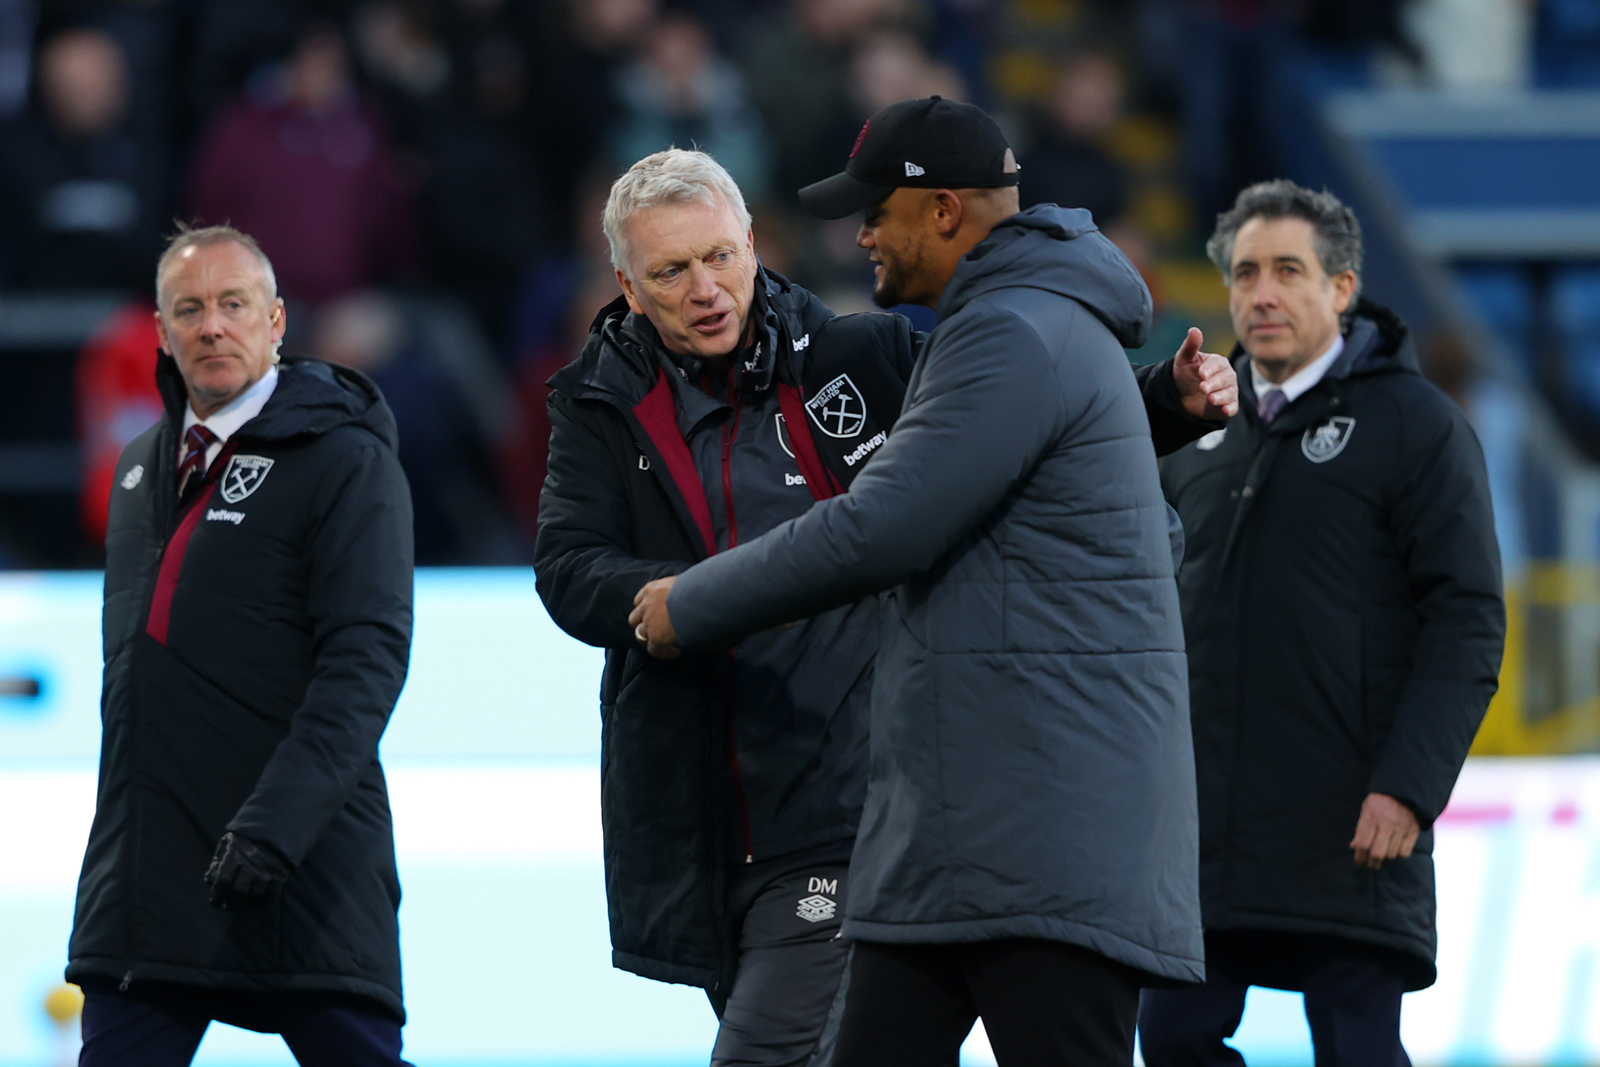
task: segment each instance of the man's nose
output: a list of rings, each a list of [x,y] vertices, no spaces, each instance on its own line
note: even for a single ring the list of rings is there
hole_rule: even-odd
[[[1275,281],[1265,276],[1256,282],[1251,294],[1251,301],[1253,306],[1260,307],[1275,307],[1281,302],[1281,288]]]
[[[712,272],[703,264],[696,263],[689,266],[690,282],[689,293],[690,299],[697,303],[708,304],[714,302],[718,293],[718,289],[712,276]]]
[[[201,337],[212,338],[220,337],[223,332],[222,319],[219,308],[215,306],[209,306],[204,309],[201,327]]]
[[[869,249],[875,247],[875,239],[873,231],[863,222],[858,229],[856,240],[858,247]]]

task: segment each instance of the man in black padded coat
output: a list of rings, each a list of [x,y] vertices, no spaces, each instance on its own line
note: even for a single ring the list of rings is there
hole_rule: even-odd
[[[921,341],[902,316],[876,314],[836,316],[814,296],[756,262],[743,196],[724,170],[704,153],[671,149],[639,161],[614,184],[604,219],[624,297],[601,311],[580,357],[552,379],[549,476],[542,496],[535,564],[541,596],[559,626],[582,641],[608,649],[602,685],[602,810],[614,964],[649,978],[703,986],[722,1021],[712,1063],[802,1064],[825,1057],[824,1025],[839,989],[847,952],[838,936],[867,778],[867,707],[878,637],[879,603],[872,597],[715,653],[665,662],[648,657],[625,622],[639,587],[757,536],[843,490],[883,445],[897,416]],[[1154,435],[1168,451],[1215,428],[1235,389],[1222,357],[1201,355],[1196,334],[1177,360],[1137,370]]]
[[[377,746],[405,678],[412,625],[412,519],[408,488],[395,453],[395,422],[377,389],[360,374],[313,360],[277,359],[286,317],[268,262],[251,237],[216,226],[179,234],[158,264],[158,382],[167,408],[161,421],[129,444],[117,466],[110,504],[104,614],[103,734],[98,801],[81,876],[66,977],[85,988],[83,1065],[172,1067],[190,1062],[211,1019],[282,1035],[301,1064],[400,1064],[402,1003],[397,921],[399,897],[389,807]]]
[[[1436,941],[1431,825],[1444,808],[1497,682],[1506,620],[1484,458],[1463,412],[1420,375],[1409,331],[1394,313],[1360,297],[1361,231],[1354,214],[1333,196],[1279,181],[1248,187],[1220,221],[1208,249],[1229,287],[1244,411],[1229,426],[1162,461],[1163,488],[1183,519],[1188,549],[1178,580],[1187,638],[1201,833],[1201,892],[1208,982],[1196,991],[1146,991],[1140,1022],[1145,1062],[1153,1067],[1243,1064],[1224,1041],[1238,1026],[1250,984],[1302,991],[1319,1066],[1395,1067],[1408,1062],[1398,1035],[1402,994],[1434,983]]]

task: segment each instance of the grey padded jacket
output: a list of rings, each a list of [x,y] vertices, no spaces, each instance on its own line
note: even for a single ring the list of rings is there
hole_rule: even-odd
[[[873,694],[869,791],[854,857],[846,936],[875,942],[956,942],[1032,937],[1078,944],[1143,972],[1153,984],[1199,982],[1204,973],[1197,881],[1197,820],[1184,645],[1165,508],[1144,408],[1121,346],[1143,343],[1151,299],[1135,268],[1095,228],[1087,212],[1041,205],[1005,220],[963,260],[939,303],[939,322],[916,365],[896,430],[843,495],[681,574],[667,604],[685,649],[706,649],[891,588]]]

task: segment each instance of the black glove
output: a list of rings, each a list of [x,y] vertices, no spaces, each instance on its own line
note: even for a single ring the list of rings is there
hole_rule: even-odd
[[[215,907],[232,911],[241,911],[261,906],[280,888],[292,871],[292,865],[276,848],[234,832],[227,832],[222,837],[203,880],[211,887],[210,903]]]

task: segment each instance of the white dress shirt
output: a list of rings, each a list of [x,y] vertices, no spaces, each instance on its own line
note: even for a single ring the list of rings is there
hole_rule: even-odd
[[[207,471],[228,439],[244,425],[259,414],[275,389],[279,374],[277,366],[273,365],[259,380],[233,400],[204,419],[198,418],[191,404],[187,404],[179,438],[177,463],[181,465],[185,450],[184,438],[190,427],[197,424],[204,426],[218,438],[208,447],[205,457]]]
[[[1324,353],[1280,383],[1272,383],[1263,376],[1252,359],[1251,364],[1252,382],[1257,399],[1257,410],[1263,407],[1270,391],[1279,390],[1285,395],[1285,408],[1318,383],[1343,351],[1345,344],[1342,334],[1336,334],[1334,341]]]

